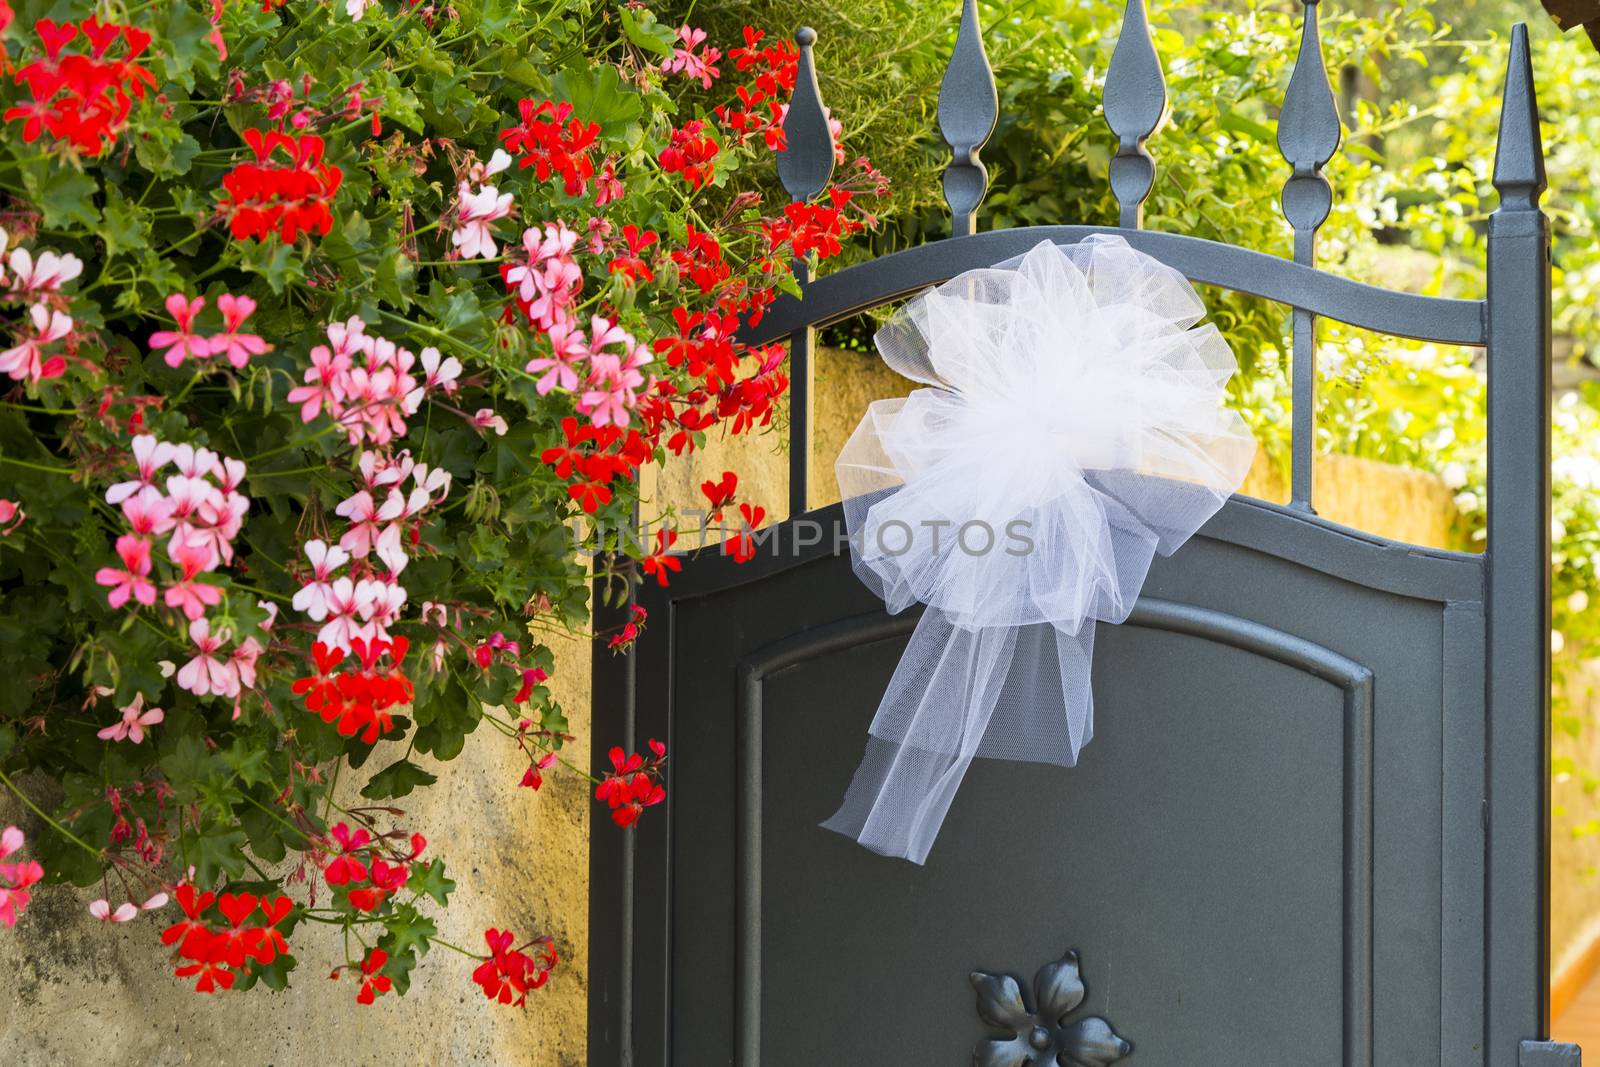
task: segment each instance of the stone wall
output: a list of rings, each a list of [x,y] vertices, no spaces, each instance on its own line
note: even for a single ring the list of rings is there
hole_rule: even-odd
[[[440,927],[443,938],[476,949],[486,925],[549,930],[557,939],[564,962],[525,1013],[486,1003],[469,979],[471,962],[440,948],[418,969],[410,995],[358,1009],[352,982],[330,982],[318,971],[332,946],[318,943],[322,930],[303,928],[295,936],[304,960],[289,992],[205,998],[171,979],[156,941],[157,920],[108,929],[86,916],[84,894],[47,888],[14,932],[0,931],[0,972],[9,977],[0,996],[0,1058],[19,1067],[61,1063],[142,1064],[198,1061],[224,1065],[323,1063],[466,1063],[575,1067],[584,1064],[586,970],[588,789],[559,774],[537,795],[515,788],[522,769],[505,739],[486,729],[470,739],[462,757],[439,769],[439,784],[413,797],[411,819],[449,863],[460,888]],[[1316,474],[1319,509],[1333,521],[1421,545],[1452,545],[1455,519],[1448,489],[1426,474],[1345,457],[1319,457]],[[836,500],[832,460],[872,399],[906,393],[912,387],[870,355],[823,350],[818,358],[811,507]],[[699,483],[731,468],[741,473],[743,498],[765,505],[774,520],[785,514],[787,458],[781,431],[735,441],[713,441],[689,462],[678,463],[646,484],[648,514],[667,506],[700,507]],[[1586,915],[1600,914],[1600,888],[1589,872],[1600,862],[1600,836],[1577,840],[1557,829],[1556,913],[1559,945],[1570,939]],[[559,642],[553,683],[580,739],[570,755],[586,766],[590,717],[587,642],[574,638]],[[1283,500],[1287,489],[1266,460],[1259,458],[1244,491],[1264,499]],[[0,799],[0,821],[29,822]],[[1558,800],[1577,790],[1557,783]],[[1572,820],[1596,817],[1586,806]],[[1586,761],[1600,767],[1600,748]]]

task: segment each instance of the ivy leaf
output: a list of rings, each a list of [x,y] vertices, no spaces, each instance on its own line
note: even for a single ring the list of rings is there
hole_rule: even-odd
[[[599,123],[603,137],[631,148],[638,144],[643,135],[639,122],[644,107],[638,94],[623,86],[616,68],[608,64],[592,70],[564,70],[552,80],[552,87],[555,94],[573,105],[575,114],[585,121]]]
[[[671,29],[658,23],[652,11],[641,9],[637,14],[625,6],[618,9],[625,35],[636,46],[666,58],[673,55],[673,43],[676,37]]]
[[[414,865],[406,887],[411,893],[430,896],[441,908],[448,906],[448,896],[456,889],[456,882],[446,877],[444,861],[436,860],[424,865]]]
[[[265,784],[270,782],[271,778],[266,766],[269,755],[268,750],[241,737],[236,737],[230,747],[222,753],[223,759],[232,768],[239,779],[248,785]]]
[[[275,239],[264,241],[253,241],[241,242],[243,252],[240,262],[242,268],[263,277],[274,294],[282,294],[290,282],[304,280],[304,266],[294,247]]]
[[[185,858],[194,863],[196,872],[195,881],[197,885],[206,886],[215,884],[221,872],[234,879],[242,875],[246,867],[245,858],[242,850],[246,840],[246,834],[240,830],[222,830],[204,827]]]
[[[152,130],[135,142],[135,154],[139,162],[154,174],[166,177],[185,175],[189,170],[194,158],[200,150],[200,145],[194,138],[174,126],[164,126]]]
[[[380,259],[372,274],[372,287],[376,297],[403,311],[410,306],[415,296],[416,267],[414,261],[402,253],[396,252]]]
[[[102,224],[98,234],[104,242],[107,255],[112,256],[145,248],[150,238],[148,217],[113,186],[108,188]]]
[[[75,222],[90,227],[97,226],[101,218],[93,200],[99,185],[94,179],[82,172],[55,166],[43,170],[32,167],[23,170],[23,179],[31,198],[42,211],[46,228],[66,228]]]
[[[436,776],[407,760],[403,759],[375,773],[360,792],[363,797],[376,800],[403,797],[410,794],[417,785],[431,785],[437,780]]]
[[[192,733],[180,738],[171,752],[161,757],[158,763],[165,777],[181,800],[192,800],[202,784],[222,769],[220,759],[209,750],[203,738]]]
[[[168,19],[162,33],[168,44],[159,60],[165,67],[167,78],[190,90],[194,87],[194,67],[213,73],[219,69],[219,57],[214,46],[207,39],[213,27],[209,19],[188,5],[180,3],[172,5]]]
[[[281,831],[281,825],[265,812],[253,806],[247,806],[239,811],[239,821],[246,833],[252,853],[260,859],[270,863],[277,863],[287,855],[287,846]]]
[[[395,904],[394,911],[382,920],[388,933],[379,944],[392,956],[413,951],[418,955],[426,955],[430,945],[429,939],[438,934],[438,929],[431,919],[421,914],[411,904]]]
[[[252,963],[239,978],[232,988],[236,991],[251,989],[258,982],[275,992],[281,992],[287,988],[289,983],[289,974],[297,965],[296,959],[291,955],[277,955],[271,964]]]
[[[397,994],[404,995],[409,990],[410,976],[418,961],[415,952],[393,952],[381,972],[391,978]]]

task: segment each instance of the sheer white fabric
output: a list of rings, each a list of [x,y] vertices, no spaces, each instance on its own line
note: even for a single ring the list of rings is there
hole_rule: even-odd
[[[1243,483],[1256,443],[1239,415],[1224,406],[1225,383],[1237,368],[1234,355],[1213,324],[1199,324],[1205,308],[1185,277],[1113,236],[1096,236],[1069,247],[1042,242],[1017,261],[964,274],[915,298],[876,334],[876,344],[889,367],[925,385],[906,398],[873,402],[836,464],[856,573],[897,613],[918,602],[927,605],[872,722],[866,753],[839,811],[824,824],[881,853],[923,863],[964,774],[975,756],[1072,766],[1093,732],[1090,670],[1095,621],[1122,622],[1137,598],[1155,553],[1171,554]]]

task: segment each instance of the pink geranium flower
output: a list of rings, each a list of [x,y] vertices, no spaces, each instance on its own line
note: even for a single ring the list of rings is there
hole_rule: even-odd
[[[253,637],[248,637],[236,647],[230,658],[229,663],[238,677],[241,688],[253,688],[256,683],[256,663],[262,651],[261,644]]]
[[[459,360],[454,357],[441,358],[441,353],[437,348],[427,347],[420,352],[420,361],[425,375],[423,387],[426,391],[441,390],[447,395],[453,395],[457,388],[457,380],[462,372],[463,368]]]
[[[303,546],[304,553],[313,568],[312,580],[295,593],[292,603],[294,609],[305,614],[314,621],[320,622],[328,617],[332,594],[332,573],[350,560],[349,552],[338,546],[330,546],[319,540],[311,540]]]
[[[351,527],[341,536],[339,546],[357,558],[364,558],[370,554],[374,543],[379,535],[378,506],[369,492],[362,490],[338,504],[335,509],[335,513],[350,521]]]
[[[489,224],[512,214],[514,195],[500,193],[494,185],[484,185],[475,193],[471,191],[469,183],[461,182],[458,189],[457,224],[452,236],[452,243],[464,258],[493,258],[499,253]]]
[[[144,708],[145,697],[142,693],[136,693],[133,702],[121,709],[121,720],[96,732],[100,739],[117,741],[128,740],[135,744],[141,743],[145,735],[145,728],[161,722],[164,718],[164,710],[158,707]]]
[[[37,292],[58,292],[63,284],[76,278],[82,273],[83,262],[73,254],[59,254],[48,250],[41,253],[36,261],[26,248],[17,248],[10,253],[9,263],[12,273],[12,287],[14,291],[30,294]]]
[[[662,64],[662,70],[667,73],[679,73],[689,80],[700,80],[703,88],[710,89],[714,80],[720,76],[720,70],[712,65],[721,58],[720,50],[710,46],[697,54],[696,50],[703,44],[707,36],[706,30],[684,26],[678,30],[678,38],[682,43],[675,48],[672,56]]]
[[[124,902],[113,911],[109,902],[104,899],[98,899],[88,904],[88,911],[95,918],[103,922],[129,922],[139,914],[139,907],[131,902]]]
[[[0,862],[0,923],[10,927],[15,926],[18,916],[31,899],[30,887],[42,879],[44,870],[36,860],[6,863]],[[4,860],[21,849],[25,843],[25,837],[22,831],[14,826],[8,826],[0,835],[0,860]]]
[[[168,607],[179,608],[191,622],[202,621],[207,607],[219,604],[222,597],[220,587],[196,581],[197,576],[215,565],[214,549],[199,538],[185,537],[180,534],[175,536],[168,550],[173,562],[181,568],[182,576],[179,581],[168,586],[163,597]]]
[[[223,294],[216,300],[225,322],[223,333],[212,337],[210,341],[211,355],[224,354],[235,369],[243,369],[251,356],[264,354],[270,348],[260,336],[239,332],[245,321],[257,307],[256,302],[248,296],[234,296],[230,294]]]
[[[213,354],[212,340],[195,332],[194,323],[205,304],[204,297],[187,298],[180,293],[172,293],[164,304],[176,323],[177,331],[157,331],[150,337],[150,346],[153,351],[165,350],[164,360],[169,367],[178,368],[186,358],[207,359]]]
[[[577,364],[588,356],[589,352],[583,331],[570,320],[563,318],[551,324],[546,334],[551,346],[551,354],[529,360],[525,367],[526,372],[541,375],[536,383],[536,390],[542,397],[557,388],[570,392],[578,388],[580,378]]]
[[[177,673],[177,685],[199,696],[213,694],[225,697],[237,697],[239,690],[239,678],[236,668],[216,654],[228,640],[229,632],[225,629],[215,636],[211,635],[209,621],[204,618],[195,618],[189,624],[189,635],[197,652]]]
[[[34,331],[23,336],[16,345],[0,353],[0,373],[5,373],[15,380],[26,380],[31,383],[62,376],[66,368],[65,358],[58,355],[46,359],[43,352],[45,346],[66,337],[73,329],[73,320],[65,312],[48,308],[44,303],[32,305],[28,312]]]
[[[330,413],[335,413],[344,397],[342,382],[350,367],[351,360],[348,353],[335,353],[326,346],[318,345],[310,350],[312,366],[305,371],[303,378],[306,384],[291,390],[287,398],[290,403],[300,403],[302,423],[310,423],[326,407]],[[330,334],[335,327],[329,327]]]
[[[26,518],[26,514],[17,502],[6,499],[0,499],[0,536],[9,536]]]
[[[112,486],[106,493],[106,503],[116,505],[153,483],[157,473],[171,461],[175,452],[174,446],[158,440],[153,435],[145,434],[133,438],[132,449],[138,476],[135,480],[123,482]]]
[[[136,493],[122,500],[123,515],[128,521],[133,533],[143,535],[165,533],[174,526],[172,517],[173,505],[155,486],[145,486]]]
[[[151,570],[151,546],[145,538],[132,534],[125,534],[117,539],[116,550],[124,565],[123,569],[104,567],[98,570],[95,576],[96,583],[110,588],[107,598],[111,608],[122,608],[131,598],[145,606],[154,605],[157,589],[148,577]]]
[[[351,649],[351,639],[361,635],[355,617],[358,609],[355,592],[355,583],[349,576],[343,576],[329,583],[327,598],[327,621],[318,633],[316,640],[331,648],[338,648],[348,653]]]
[[[480,408],[472,417],[471,421],[473,426],[480,429],[491,429],[499,436],[505,436],[509,431],[509,425],[505,419],[490,408]]]

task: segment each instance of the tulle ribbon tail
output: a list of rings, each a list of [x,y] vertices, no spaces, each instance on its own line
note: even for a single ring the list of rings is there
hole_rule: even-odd
[[[872,851],[923,865],[971,761],[978,756],[1071,766],[1092,733],[1092,698],[1088,681],[1095,625],[1089,620],[1074,634],[1047,624],[969,629],[952,625],[938,609],[928,609],[921,618],[889,684],[870,729],[866,751],[840,807],[822,826],[853,838]]]

